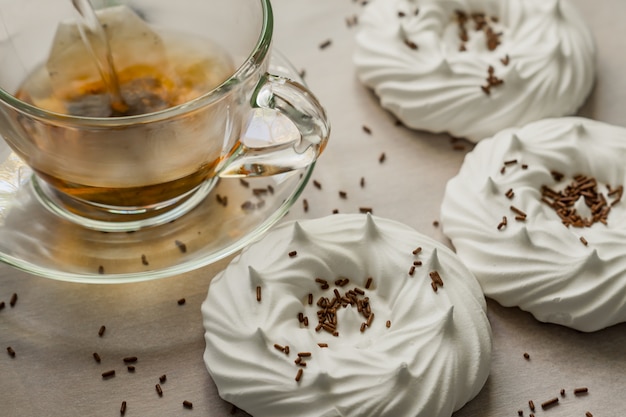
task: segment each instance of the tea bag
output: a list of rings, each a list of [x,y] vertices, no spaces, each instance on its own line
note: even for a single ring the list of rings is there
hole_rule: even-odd
[[[122,116],[148,113],[170,107],[170,95],[174,82],[170,76],[169,63],[161,37],[151,29],[147,23],[126,6],[115,6],[96,11],[97,22],[64,21],[59,24],[46,66],[53,95],[65,105],[66,109],[61,112],[79,116],[99,117]],[[83,37],[78,24],[91,25],[101,25],[103,30],[83,30]]]

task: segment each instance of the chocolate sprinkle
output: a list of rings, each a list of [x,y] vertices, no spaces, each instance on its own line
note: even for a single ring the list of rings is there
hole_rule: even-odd
[[[111,370],[104,372],[100,375],[102,375],[102,378],[110,378],[115,376],[115,370]]]
[[[414,42],[408,39],[404,39],[404,41],[405,45],[409,47],[409,48],[413,50],[417,50],[418,49],[418,45]]]
[[[320,44],[319,47],[320,49],[324,49],[328,47],[332,44],[332,41],[329,39]]]
[[[187,252],[187,248],[185,244],[182,242],[178,240],[175,240],[175,243],[178,248],[182,254]]]
[[[560,191],[556,191],[548,186],[542,186],[542,196],[541,201],[554,209],[564,225],[567,227],[589,227],[598,222],[607,224],[611,207],[620,201],[623,190],[623,185],[613,189],[608,185],[609,191],[606,197],[616,197],[610,204],[604,194],[598,191],[597,186],[597,182],[595,178],[582,175],[576,175],[570,184]],[[590,211],[590,216],[586,217],[581,216],[574,205],[582,198]],[[562,174],[559,174],[559,180],[562,179]]]
[[[541,405],[542,409],[546,409],[556,405],[560,402],[559,401],[558,397],[555,397],[543,402]]]

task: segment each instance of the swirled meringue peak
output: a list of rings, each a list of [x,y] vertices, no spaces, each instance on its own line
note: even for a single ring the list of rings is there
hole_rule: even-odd
[[[459,256],[479,280],[486,295],[505,306],[517,306],[531,313],[540,321],[555,323],[585,332],[595,331],[626,320],[626,201],[621,201],[626,179],[626,129],[582,118],[556,118],[534,122],[518,129],[508,129],[480,142],[467,156],[457,176],[447,183],[441,211],[441,218],[444,232],[451,240]]]
[[[378,95],[382,106],[390,111],[407,127],[434,132],[448,132],[455,137],[464,137],[474,142],[490,136],[505,128],[518,126],[544,118],[574,114],[590,92],[595,78],[595,45],[591,34],[581,16],[567,0],[371,0],[360,17],[354,59],[358,78]]]
[[[448,417],[480,392],[490,370],[491,334],[484,297],[475,278],[448,248],[400,223],[370,215],[352,214],[282,224],[243,251],[210,285],[207,298],[202,307],[206,342],[205,363],[223,398],[256,417],[363,417]]]

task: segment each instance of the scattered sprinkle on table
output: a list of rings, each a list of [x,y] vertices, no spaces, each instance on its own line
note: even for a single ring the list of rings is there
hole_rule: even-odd
[[[348,28],[350,28],[358,24],[358,17],[357,15],[353,15],[349,17],[346,17],[345,21]]]
[[[12,295],[9,303],[10,307],[14,307],[16,305],[18,298],[18,297],[17,293],[13,293]]]
[[[527,360],[531,359],[530,358],[530,355],[526,352],[524,352],[523,357]]]
[[[111,378],[115,376],[115,370],[110,370],[105,372],[104,372],[101,374],[102,378]]]
[[[177,302],[178,305],[184,305],[186,303],[186,299],[184,298],[180,298]]]
[[[332,43],[333,42],[329,39],[321,43],[319,46],[320,49],[325,49],[331,45]]]
[[[156,384],[155,387],[155,389],[158,395],[161,397],[163,396],[163,392],[161,387],[160,384]]]
[[[7,352],[8,353],[11,358],[12,356],[12,358],[16,356],[16,351],[15,353],[14,349],[10,346],[6,348]]]
[[[193,407],[193,403],[187,400],[184,400],[183,402],[183,406],[188,409],[192,409]]]
[[[166,374],[164,374],[159,377],[160,384],[161,383],[162,383],[166,382],[167,378]]]
[[[135,356],[131,356],[133,357],[127,357],[123,358],[123,362],[126,363],[133,363],[137,362],[138,358]]]
[[[102,362],[101,361],[101,358],[99,354],[96,352],[94,352],[93,355],[94,360],[98,363]]]
[[[106,326],[102,325],[99,329],[98,334],[99,337],[102,337],[104,334],[106,330]]]
[[[574,389],[574,394],[576,395],[580,395],[587,394],[588,392],[588,388],[586,387],[582,387]]]
[[[122,401],[120,409],[120,413],[122,416],[126,414],[125,413],[127,408],[127,403],[126,401]]]
[[[558,397],[554,397],[546,401],[544,401],[541,405],[542,409],[546,409],[554,406],[558,404],[559,402],[559,401]]]

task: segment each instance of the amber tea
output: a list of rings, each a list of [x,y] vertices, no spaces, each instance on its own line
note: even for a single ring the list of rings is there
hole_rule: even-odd
[[[188,102],[210,91],[227,79],[235,70],[228,54],[209,40],[170,31],[155,31],[125,6],[100,11],[98,17],[106,43],[95,30],[81,30],[75,22],[62,23],[59,27],[47,62],[27,77],[16,94],[19,99],[45,110],[75,116],[106,118],[139,115],[156,112]],[[164,125],[111,131],[107,141],[95,141],[88,129],[75,134],[70,129],[61,135],[51,131],[41,132],[32,127],[33,146],[46,146],[45,152],[58,152],[57,161],[48,169],[37,169],[38,175],[58,190],[75,198],[109,206],[148,206],[180,196],[201,184],[220,161],[224,127],[219,114],[204,114],[201,118],[191,112],[181,120],[173,120]],[[82,159],[91,166],[80,167],[58,164],[66,156],[73,161]],[[184,140],[195,135],[205,135],[205,140]],[[127,172],[129,158],[134,166],[133,172]],[[47,135],[45,141],[37,139],[42,134]],[[100,162],[92,167],[94,158]],[[146,160],[140,155],[151,155]]]
[[[86,54],[56,59],[67,59],[73,64],[72,73],[62,72],[56,68],[56,62],[50,61],[33,72],[23,83],[15,97],[49,111],[77,116],[96,117],[109,117],[130,116],[154,112],[185,103],[213,89],[229,77],[234,70],[227,54],[207,41],[175,33],[160,32],[159,37],[159,47],[163,53],[158,59],[136,60],[146,54],[147,42],[140,40],[130,40],[114,52],[116,67],[115,77],[123,103],[115,102],[104,79],[100,75],[90,55]],[[131,62],[124,61],[127,56]]]
[[[185,103],[213,89],[229,77],[234,69],[229,55],[209,40],[169,31],[156,32],[128,8],[122,6],[101,11],[97,17],[99,25],[89,24],[99,29],[81,29],[80,22],[62,23],[59,27],[47,62],[26,78],[16,95],[20,99],[43,109],[59,113],[90,117],[112,117],[136,115],[154,112]]]

